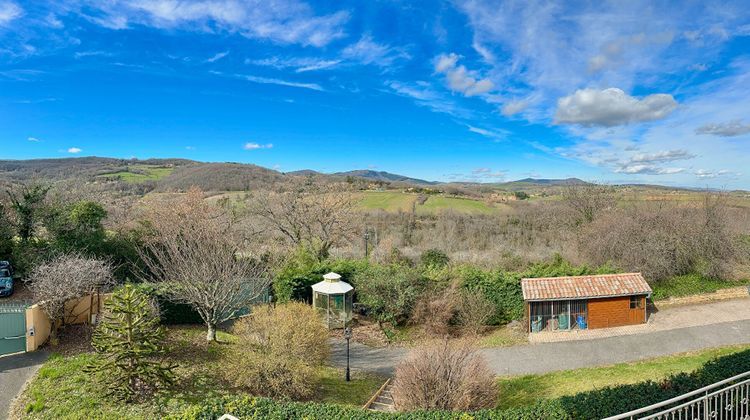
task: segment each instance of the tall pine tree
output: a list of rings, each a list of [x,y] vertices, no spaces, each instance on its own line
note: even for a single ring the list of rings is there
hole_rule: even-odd
[[[140,400],[149,396],[160,389],[172,384],[174,380],[173,370],[176,366],[159,361],[158,357],[165,353],[162,344],[164,337],[164,330],[159,324],[159,318],[150,298],[143,292],[131,285],[127,285],[117,291],[105,302],[103,315],[92,337],[92,344],[99,356],[91,366],[87,367],[87,371],[98,373],[100,378],[108,387],[108,395],[127,402]]]

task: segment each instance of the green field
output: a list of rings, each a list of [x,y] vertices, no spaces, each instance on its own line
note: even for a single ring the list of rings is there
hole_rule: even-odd
[[[421,205],[417,203],[418,194],[400,192],[398,191],[373,191],[361,193],[361,197],[359,205],[361,209],[372,210],[379,209],[391,212],[403,211],[408,212],[415,208],[418,214],[434,214],[443,211],[450,210],[462,213],[479,214],[494,214],[509,210],[509,206],[501,205],[492,206],[482,201],[474,200],[465,198],[449,197],[438,195],[429,195],[425,203]]]
[[[461,198],[440,196],[430,196],[423,205],[417,207],[417,212],[421,214],[432,214],[447,210],[451,210],[462,213],[481,214],[494,214],[502,212],[502,208],[498,207],[494,207],[482,201]],[[502,206],[506,209],[510,207]]]
[[[413,205],[417,199],[417,194],[412,194],[394,191],[387,191],[381,192],[379,191],[375,192],[365,192],[361,194],[360,207],[364,209],[371,210],[379,209],[392,212],[403,211],[411,211]]]
[[[147,181],[155,181],[163,178],[171,174],[174,168],[170,167],[165,167],[145,165],[133,165],[128,167],[128,170],[101,175],[101,177],[110,178],[116,178],[128,183],[141,183]]]
[[[605,367],[576,369],[539,375],[527,375],[501,378],[498,382],[500,394],[498,408],[522,407],[543,399],[552,399],[608,386],[636,383],[647,380],[659,380],[676,373],[696,370],[711,359],[739,352],[750,348],[747,344],[712,349],[663,357],[632,363],[624,363]]]

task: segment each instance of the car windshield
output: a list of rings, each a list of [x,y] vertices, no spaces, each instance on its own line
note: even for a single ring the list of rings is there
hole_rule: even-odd
[[[10,274],[8,270],[6,269],[0,269],[0,277],[10,277]]]

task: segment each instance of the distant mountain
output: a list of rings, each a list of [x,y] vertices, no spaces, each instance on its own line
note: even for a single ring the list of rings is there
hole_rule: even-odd
[[[546,179],[527,178],[511,182],[512,183],[519,183],[535,185],[544,186],[572,185],[585,185],[589,184],[589,183],[577,178],[555,179]]]
[[[322,176],[326,175],[320,172],[308,169],[302,169],[304,170],[300,170],[283,173],[286,175],[299,176],[316,176],[320,175]]]
[[[383,171],[365,170],[353,170],[351,171],[334,173],[333,176],[339,176],[344,177],[348,176],[362,178],[372,180],[390,182],[400,182],[424,185],[434,185],[439,183],[437,182],[424,180],[391,173]]]

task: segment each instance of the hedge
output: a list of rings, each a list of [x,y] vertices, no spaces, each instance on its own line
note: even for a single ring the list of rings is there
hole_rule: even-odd
[[[352,419],[437,420],[457,419],[496,420],[535,420],[539,419],[584,420],[608,417],[666,400],[700,388],[750,370],[750,349],[709,361],[696,371],[672,375],[660,382],[648,381],[635,384],[608,387],[551,400],[544,400],[525,407],[503,410],[482,410],[473,412],[423,411],[403,413],[385,413],[365,411],[360,409],[330,404],[275,401],[267,398],[243,397],[226,397],[211,399],[200,405],[191,407],[179,415],[169,417],[174,420],[192,420],[215,419],[227,413],[242,419],[250,418],[279,419],[301,418],[308,419]]]
[[[609,387],[581,393],[571,396],[562,397],[558,400],[573,419],[588,419],[609,417],[660,402],[712,384],[750,370],[750,349],[740,352],[714,359],[708,362],[696,371],[672,375],[659,382],[649,381],[628,385]]]
[[[284,420],[289,419],[324,420],[333,419],[353,419],[376,420],[384,419],[403,420],[447,420],[451,419],[502,420],[525,420],[554,419],[565,420],[570,419],[557,401],[541,402],[528,407],[498,411],[499,410],[483,410],[474,412],[418,411],[402,413],[390,413],[367,411],[361,409],[331,404],[290,402],[283,402],[264,398],[247,396],[245,397],[223,397],[210,400],[199,406],[191,407],[179,415],[167,417],[172,420],[214,420],[225,414],[230,414],[241,419],[263,419]]]

